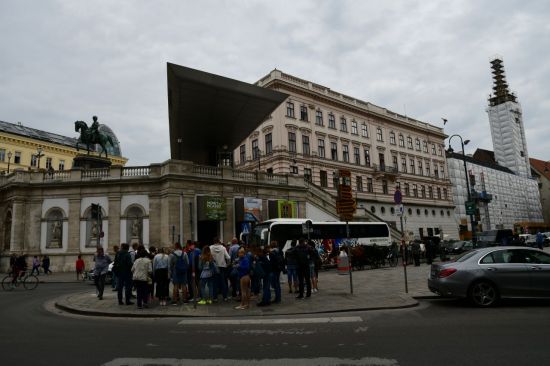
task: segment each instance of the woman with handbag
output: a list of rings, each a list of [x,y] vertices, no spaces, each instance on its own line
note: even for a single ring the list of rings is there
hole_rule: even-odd
[[[201,292],[203,297],[198,303],[199,305],[210,304],[212,303],[213,294],[214,276],[217,267],[215,264],[209,247],[205,246],[203,250],[199,260],[200,276],[200,282]],[[206,288],[209,288],[207,293]]]

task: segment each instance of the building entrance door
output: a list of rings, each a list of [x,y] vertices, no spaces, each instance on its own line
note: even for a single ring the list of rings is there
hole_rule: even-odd
[[[213,244],[213,239],[216,237],[220,237],[219,232],[219,225],[220,227],[219,221],[207,220],[202,221],[197,221],[197,236],[198,242],[202,245],[209,245]]]

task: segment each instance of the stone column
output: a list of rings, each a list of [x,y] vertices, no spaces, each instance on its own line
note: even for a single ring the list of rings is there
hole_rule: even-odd
[[[161,199],[159,195],[150,195],[149,198],[149,241],[150,245],[158,245],[161,241],[161,205]]]
[[[13,201],[12,212],[12,233],[11,231],[12,240],[11,245],[12,251],[22,253],[28,250],[25,245],[25,229],[27,221],[26,204],[25,200],[17,199]]]
[[[41,235],[42,211],[42,200],[33,200],[27,203],[28,223],[25,232],[25,243],[27,243],[27,247],[26,249],[28,253],[36,253],[40,252]]]
[[[80,237],[81,199],[79,198],[69,198],[68,226],[68,248],[67,253],[78,253],[80,250]]]
[[[109,246],[108,251],[111,252],[110,249],[115,245],[120,245],[120,234],[121,226],[120,228],[121,206],[121,200],[120,196],[114,196],[109,198],[108,226],[109,224],[108,240]]]

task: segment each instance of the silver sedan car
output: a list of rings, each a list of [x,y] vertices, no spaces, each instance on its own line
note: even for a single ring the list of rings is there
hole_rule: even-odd
[[[522,247],[487,247],[473,250],[465,253],[451,262],[432,264],[428,285],[431,291],[444,297],[458,297],[469,298],[475,305],[486,307],[496,304],[500,298],[550,298],[550,255],[538,249]]]

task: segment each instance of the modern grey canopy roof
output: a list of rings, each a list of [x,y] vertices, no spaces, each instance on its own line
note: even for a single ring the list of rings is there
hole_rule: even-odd
[[[243,82],[185,67],[169,63],[167,65],[170,138],[171,155],[172,159],[188,160],[196,163],[213,165],[217,163],[216,154],[222,149],[231,152],[278,106],[287,98],[287,94],[267,89]]]

